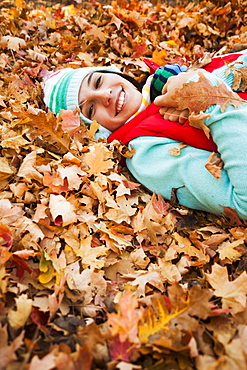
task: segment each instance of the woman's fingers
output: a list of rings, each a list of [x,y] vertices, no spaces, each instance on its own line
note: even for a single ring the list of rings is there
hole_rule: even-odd
[[[161,115],[162,115],[164,119],[174,122],[178,122],[182,124],[185,123],[188,118],[189,114],[189,113],[188,109],[182,110],[178,110],[172,107],[162,107],[159,111]]]

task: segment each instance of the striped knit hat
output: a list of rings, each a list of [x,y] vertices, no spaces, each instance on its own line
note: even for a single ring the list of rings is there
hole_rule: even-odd
[[[115,65],[112,65],[108,67],[86,67],[75,69],[69,68],[65,68],[52,73],[48,79],[44,83],[43,89],[44,93],[44,101],[47,107],[54,113],[59,114],[61,109],[67,110],[68,109],[74,110],[79,104],[78,96],[81,84],[84,78],[89,74],[93,72],[103,72],[105,71],[122,73]],[[92,121],[80,114],[81,119],[87,124],[90,124]]]

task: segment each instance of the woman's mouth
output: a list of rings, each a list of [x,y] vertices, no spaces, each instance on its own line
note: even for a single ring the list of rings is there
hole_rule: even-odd
[[[122,90],[119,95],[118,101],[117,102],[116,111],[116,115],[119,114],[122,109],[123,106],[125,101],[125,92],[126,91]]]

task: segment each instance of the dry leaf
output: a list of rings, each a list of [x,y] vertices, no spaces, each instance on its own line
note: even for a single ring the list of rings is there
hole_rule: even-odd
[[[205,166],[206,169],[218,180],[220,180],[221,175],[221,171],[224,165],[223,161],[222,160],[217,154],[217,153],[212,152],[214,153],[211,153]]]
[[[10,310],[8,314],[8,317],[11,327],[16,330],[20,328],[25,325],[25,324],[28,319],[31,312],[32,304],[32,300],[28,298],[26,294],[23,294],[19,296],[19,297],[15,299],[16,303],[16,310]]]
[[[245,310],[246,308],[247,281],[247,275],[245,271],[238,277],[233,281],[229,281],[229,277],[228,275],[227,268],[221,266],[215,263],[212,267],[212,274],[206,274],[206,278],[214,290],[214,294],[218,297],[222,297],[222,307],[231,309],[233,313],[237,313]]]
[[[211,114],[206,114],[202,112],[200,112],[197,114],[193,112],[191,112],[188,118],[190,125],[193,127],[203,130],[208,139],[209,137],[210,139],[210,130],[204,123],[204,119],[205,119],[211,116]]]
[[[175,95],[170,98],[174,99],[178,104],[178,109],[180,110],[187,109],[191,112],[199,113],[204,111],[212,105],[219,104],[223,113],[229,105],[233,105],[236,109],[246,102],[236,93],[229,90],[226,84],[220,81],[218,86],[213,86],[203,73],[199,71],[199,79],[197,82],[191,81],[188,83],[183,84],[182,88],[175,90]]]

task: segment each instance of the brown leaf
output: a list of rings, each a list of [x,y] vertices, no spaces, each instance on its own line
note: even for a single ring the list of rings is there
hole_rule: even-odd
[[[112,156],[111,152],[101,143],[96,143],[89,146],[89,152],[85,153],[85,157],[84,161],[89,167],[88,171],[90,175],[97,175],[101,173],[105,173],[109,171],[109,169],[113,169],[114,162],[110,159]]]
[[[219,104],[223,113],[229,105],[233,105],[236,109],[247,102],[239,97],[237,93],[233,92],[227,88],[226,84],[220,81],[218,86],[213,86],[209,80],[205,76],[203,72],[198,72],[199,78],[198,82],[191,81],[188,83],[183,84],[182,88],[176,89],[174,94],[171,98],[175,100],[178,104],[178,110],[188,109],[192,112],[198,113],[205,110],[211,106],[215,104]]]
[[[232,89],[235,91],[242,91],[242,92],[246,91],[247,85],[247,67],[243,67],[239,68],[234,67],[234,65],[228,65],[228,69],[225,71],[225,75],[228,76],[232,73],[233,75],[233,80]]]
[[[190,125],[193,127],[203,130],[205,134],[207,137],[208,139],[210,136],[210,130],[204,123],[204,119],[205,119],[211,116],[211,114],[206,114],[202,112],[198,113],[199,114],[192,112],[191,113],[188,118]]]
[[[245,271],[237,278],[233,281],[229,281],[229,277],[228,275],[227,268],[221,266],[215,263],[212,267],[212,274],[206,273],[206,278],[214,290],[214,295],[219,296],[217,297],[222,297],[222,307],[231,309],[233,313],[237,313],[245,310],[246,308],[247,281],[247,275]]]
[[[214,153],[211,153],[205,166],[206,169],[218,180],[220,180],[221,175],[221,171],[223,167],[224,164],[221,158],[219,158],[217,154],[213,152]]]
[[[35,138],[42,135],[43,139],[43,144],[45,148],[53,152],[62,154],[66,153],[69,149],[70,142],[70,138],[68,134],[64,132],[60,124],[59,123],[59,119],[57,118],[51,113],[46,114],[45,112],[40,111],[36,114],[30,113],[26,116],[30,119],[29,120],[28,124],[32,126],[35,129],[32,134],[33,138]]]

